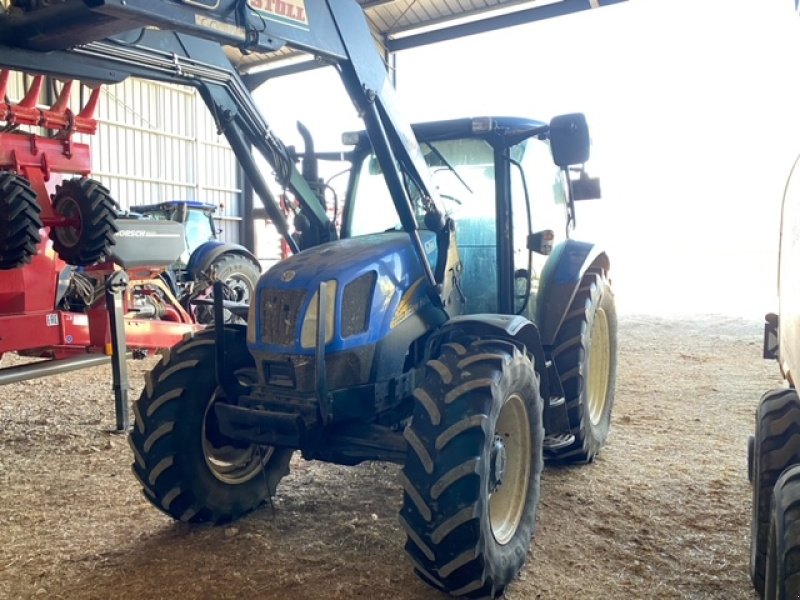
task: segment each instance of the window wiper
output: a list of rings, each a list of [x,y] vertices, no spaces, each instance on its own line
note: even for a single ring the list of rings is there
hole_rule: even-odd
[[[467,183],[456,170],[453,166],[435,146],[428,142],[423,142],[423,144],[429,148],[435,155],[439,160],[441,160],[445,167],[452,172],[455,176],[470,193],[474,193],[473,191]]]

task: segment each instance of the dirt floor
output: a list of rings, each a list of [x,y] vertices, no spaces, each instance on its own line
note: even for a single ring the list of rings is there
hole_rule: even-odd
[[[131,454],[125,437],[108,432],[114,424],[109,368],[94,369],[0,388],[0,598],[141,599],[151,598],[376,599],[445,598],[415,578],[401,548],[405,539],[395,516],[401,502],[396,465],[368,464],[351,468],[294,460],[292,474],[282,482],[273,504],[232,525],[218,527],[193,527],[173,522],[150,506],[130,472]],[[701,317],[679,321],[632,315],[621,319],[619,377],[612,438],[594,465],[577,468],[545,468],[535,544],[522,575],[506,590],[508,600],[583,598],[641,599],[646,598],[755,599],[747,575],[750,491],[746,476],[746,440],[752,429],[754,409],[761,393],[780,384],[776,363],[761,359],[761,324],[722,317]],[[130,363],[136,396],[149,361]],[[7,355],[2,367],[19,361]]]

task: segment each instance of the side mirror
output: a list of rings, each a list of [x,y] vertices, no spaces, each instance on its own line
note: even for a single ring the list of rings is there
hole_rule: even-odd
[[[527,241],[527,247],[530,251],[547,256],[552,253],[555,236],[553,230],[548,229],[536,232],[529,235]]]
[[[602,198],[600,179],[591,177],[583,170],[581,169],[579,178],[571,181],[572,191],[572,197],[574,201],[585,200],[594,200]]]
[[[554,117],[550,123],[549,136],[554,163],[561,168],[582,164],[588,161],[590,153],[590,139],[588,127],[585,116],[581,113],[573,113]]]

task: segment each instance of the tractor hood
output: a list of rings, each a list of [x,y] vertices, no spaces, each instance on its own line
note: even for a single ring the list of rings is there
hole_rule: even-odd
[[[332,279],[342,280],[343,283],[358,276],[365,269],[371,268],[396,272],[399,265],[412,272],[414,278],[422,275],[421,265],[414,269],[410,257],[413,252],[408,235],[404,232],[388,232],[335,241],[308,249],[281,262],[268,271],[264,279],[272,284],[281,281],[287,289],[307,288],[311,284]],[[430,232],[422,231],[421,236],[426,252],[431,260],[435,260],[436,252],[435,236]]]
[[[249,343],[254,351],[302,354],[313,354],[315,349],[310,340],[311,330],[316,331],[317,292],[321,283],[325,283],[329,307],[325,318],[327,324],[326,351],[334,352],[376,342],[428,302],[423,269],[405,232],[387,232],[332,242],[306,250],[279,263],[261,277],[249,323]],[[434,233],[421,231],[420,236],[428,258],[435,265],[437,251]],[[307,315],[313,320],[304,326]]]

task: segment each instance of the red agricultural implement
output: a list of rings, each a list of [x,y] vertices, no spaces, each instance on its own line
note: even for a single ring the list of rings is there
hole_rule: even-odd
[[[126,348],[141,351],[171,347],[188,332],[199,328],[161,275],[164,268],[175,260],[184,248],[183,229],[180,223],[118,217],[117,205],[104,185],[90,178],[91,158],[89,145],[72,140],[75,133],[94,135],[98,124],[94,116],[102,88],[94,87],[86,104],[76,113],[68,108],[73,81],[65,82],[52,107],[38,107],[45,77],[35,76],[20,102],[6,102],[11,71],[0,72],[0,121],[6,122],[0,133],[0,356],[9,351],[50,360],[0,369],[0,385],[105,363],[112,361],[118,429],[128,429],[127,400]]]

